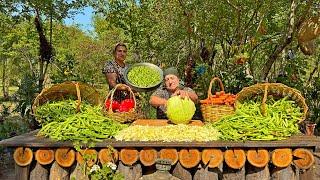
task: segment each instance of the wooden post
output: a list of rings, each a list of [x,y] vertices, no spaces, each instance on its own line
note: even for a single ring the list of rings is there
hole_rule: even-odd
[[[267,164],[265,167],[256,167],[252,165],[249,163],[248,162],[246,169],[246,180],[269,180],[270,178],[270,174],[269,169]]]
[[[285,180],[289,179],[291,180],[292,178],[292,180],[296,179],[296,176],[294,171],[291,165],[288,165],[290,166],[284,168],[276,167],[272,170],[271,171],[271,179],[278,180],[283,180],[281,179]]]
[[[78,162],[74,164],[71,168],[70,175],[70,179],[72,180],[74,178],[76,180],[89,180],[89,179],[88,175],[85,174],[85,170],[83,165],[81,168],[80,162],[79,164]]]
[[[311,171],[312,175],[311,177],[313,177],[308,179],[309,180],[315,180],[319,179],[320,175],[320,152],[318,151],[317,151],[313,153],[314,155],[315,161],[314,166],[313,166],[306,172]],[[316,150],[318,149],[319,150],[317,147]]]
[[[118,171],[121,173],[125,176],[125,180],[138,180],[141,176],[142,178],[142,171],[141,164],[137,164],[137,163],[132,165],[132,166],[125,165],[120,161],[119,160]]]
[[[217,180],[222,178],[223,164],[224,163],[219,163],[221,164],[217,167],[213,168],[209,168],[209,165],[205,166],[201,164],[199,164],[198,170],[196,172],[193,178],[193,180]]]
[[[19,180],[28,180],[29,178],[29,176],[30,164],[26,166],[19,166],[19,165],[15,163],[15,176],[16,178],[14,179]]]
[[[49,180],[58,180],[56,179],[63,180],[69,180],[69,170],[66,168],[61,167],[55,160],[50,170]]]
[[[176,177],[183,180],[192,180],[192,176],[190,171],[182,166],[180,163],[181,162],[177,162],[176,166],[174,167],[173,172],[172,174]]]
[[[43,165],[42,165],[39,163],[35,161],[32,164],[32,166],[30,174],[30,180],[45,180],[49,179],[49,170]]]
[[[230,166],[225,165],[225,166],[223,170],[223,175],[222,179],[225,180],[245,180],[245,167],[243,167],[239,169],[235,169],[228,167]]]

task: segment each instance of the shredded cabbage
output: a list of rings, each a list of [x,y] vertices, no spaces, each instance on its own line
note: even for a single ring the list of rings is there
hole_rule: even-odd
[[[187,124],[192,118],[196,110],[194,102],[191,99],[187,98],[180,98],[180,96],[174,96],[170,98],[169,98],[167,102],[167,111],[166,113],[170,121],[176,124]]]

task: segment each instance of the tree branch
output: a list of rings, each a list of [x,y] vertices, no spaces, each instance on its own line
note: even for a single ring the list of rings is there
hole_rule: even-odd
[[[289,22],[287,34],[286,35],[280,44],[276,46],[274,51],[269,57],[263,68],[261,75],[261,79],[264,80],[266,80],[272,66],[280,54],[286,46],[292,42],[292,40],[294,29],[296,27],[294,23],[295,17],[296,1],[294,0],[292,0],[291,3],[289,18]]]

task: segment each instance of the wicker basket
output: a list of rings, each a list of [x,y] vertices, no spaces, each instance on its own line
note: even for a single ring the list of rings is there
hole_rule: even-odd
[[[93,105],[100,105],[102,101],[98,92],[95,88],[87,84],[78,82],[63,82],[65,83],[56,84],[52,86],[49,88],[44,88],[41,92],[41,93],[37,95],[33,102],[32,109],[33,114],[35,114],[37,108],[47,102],[63,100],[68,99],[73,99],[77,100],[77,113],[80,109],[81,101],[83,101],[84,100]],[[40,119],[36,117],[37,122],[41,122],[41,119]]]
[[[117,84],[108,94],[105,100],[105,105],[106,103],[106,101],[110,99],[110,105],[107,109],[104,105],[103,107],[105,115],[116,121],[123,123],[131,122],[139,118],[141,118],[140,114],[136,112],[137,106],[136,99],[134,94],[130,87],[124,84]],[[130,98],[133,98],[134,102],[134,108],[129,111],[130,112],[113,112],[112,108],[112,104],[114,96],[115,91],[121,87],[121,86],[125,86],[128,90],[130,94]]]
[[[295,101],[298,105],[303,111],[303,116],[300,118],[299,123],[306,119],[307,114],[308,110],[308,107],[303,96],[302,95],[297,89],[291,88],[283,84],[279,83],[260,83],[244,88],[237,94],[237,97],[236,102],[240,102],[240,103],[246,100],[251,99],[257,96],[263,96],[262,107],[262,114],[263,114],[265,103],[266,100],[268,95],[271,95],[276,98],[282,98],[288,96],[291,100]]]
[[[201,110],[204,120],[208,122],[212,122],[220,120],[223,117],[227,115],[230,115],[234,113],[234,107],[229,105],[225,105],[209,104],[201,104],[200,106]],[[212,90],[212,86],[215,81],[217,81],[219,82],[219,86],[221,91],[224,91],[224,87],[222,81],[217,77],[216,77],[211,80],[208,91],[208,99],[209,99],[213,96],[211,90]]]

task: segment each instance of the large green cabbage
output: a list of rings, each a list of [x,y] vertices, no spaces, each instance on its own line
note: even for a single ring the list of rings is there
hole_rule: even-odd
[[[191,99],[187,98],[182,99],[180,96],[174,96],[170,98],[169,98],[167,102],[167,112],[166,112],[168,119],[172,122],[176,124],[187,124],[192,118],[196,110],[194,102]]]

